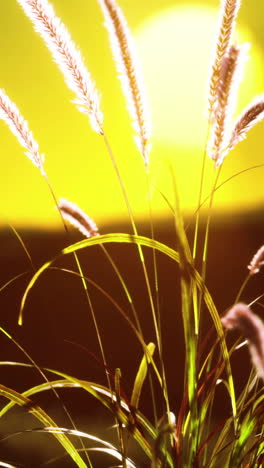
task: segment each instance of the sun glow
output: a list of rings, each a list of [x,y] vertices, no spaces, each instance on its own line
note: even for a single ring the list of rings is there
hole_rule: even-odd
[[[174,165],[180,197],[183,207],[188,210],[195,209],[200,180],[201,162],[205,146],[207,129],[206,108],[207,104],[208,78],[213,53],[212,40],[215,36],[218,14],[216,10],[206,6],[191,6],[174,7],[148,19],[137,33],[137,40],[144,71],[152,114],[155,156],[159,169],[162,165],[161,160],[165,161],[169,159]],[[259,47],[249,31],[242,27],[238,28],[238,33],[234,39],[239,43],[251,42],[249,57],[239,91],[239,99],[236,114],[246,107],[255,95],[264,92],[263,61]],[[262,181],[263,169],[258,174],[254,171],[227,184],[217,195],[218,207],[233,208],[240,205],[246,208],[263,200]],[[223,170],[224,179],[247,167],[262,163],[261,148],[248,158],[248,147],[254,145],[255,149],[264,144],[249,133],[248,141],[240,145],[230,154],[225,162]],[[165,170],[157,180],[161,187],[167,187],[167,175]],[[241,180],[253,186],[255,190],[241,192]],[[209,177],[205,193],[210,191],[212,172],[209,167]],[[254,132],[259,135],[259,129]],[[213,165],[210,160],[207,165]]]
[[[206,134],[206,94],[210,62],[212,54],[218,15],[217,9],[195,4],[164,9],[144,19],[132,32],[135,38],[143,73],[153,124],[153,149],[151,153],[150,177],[153,212],[160,216],[169,215],[169,209],[159,191],[172,200],[170,164],[174,167],[181,204],[184,210],[190,212],[196,208],[201,166]],[[73,97],[64,86],[63,81],[45,48],[19,10],[14,21],[17,25],[17,34],[11,38],[4,24],[0,39],[3,45],[0,58],[3,72],[1,85],[19,107],[46,157],[45,168],[56,194],[78,203],[99,225],[122,219],[128,219],[126,207],[102,137],[93,133],[85,117],[78,113],[70,101]],[[100,12],[95,9],[86,18],[98,27],[87,28],[86,22],[69,26],[73,37],[80,46],[93,77],[102,96],[102,107],[105,117],[105,128],[121,171],[122,177],[136,218],[145,219],[148,210],[144,164],[133,141],[133,132],[113,63],[106,33],[103,27]],[[36,226],[59,226],[60,221],[47,188],[36,168],[32,166],[4,124],[0,121],[0,128],[3,169],[0,176],[1,198],[6,202],[1,206],[2,218],[15,225]],[[263,170],[249,172],[226,185],[217,195],[218,208],[236,206],[246,207],[263,200],[262,180]],[[263,58],[255,38],[242,26],[236,39],[238,43],[251,42],[251,50],[239,96],[239,110],[246,106],[254,96],[264,91],[263,68]],[[247,141],[242,143],[228,157],[224,164],[223,179],[249,166],[261,164],[264,145],[264,139],[260,134],[261,125],[250,132]],[[209,191],[214,164],[208,160],[209,172],[205,193]],[[5,7],[5,15],[13,15],[13,11],[8,1]],[[65,25],[71,16],[65,5]],[[249,189],[241,191],[241,180]],[[28,82],[28,69],[32,72]],[[59,8],[62,16],[64,7]]]

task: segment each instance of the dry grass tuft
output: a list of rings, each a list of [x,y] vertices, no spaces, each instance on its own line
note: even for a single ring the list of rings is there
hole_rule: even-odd
[[[105,19],[105,25],[109,33],[110,41],[113,54],[119,74],[124,94],[127,100],[128,108],[133,121],[133,126],[137,134],[135,141],[147,167],[149,163],[149,153],[150,147],[149,143],[150,135],[150,126],[140,70],[136,57],[134,45],[127,23],[121,10],[114,0],[98,0],[103,12]]]
[[[77,105],[78,109],[89,116],[92,128],[99,134],[103,135],[103,117],[99,107],[99,96],[94,84],[88,71],[84,64],[83,58],[73,42],[68,31],[60,19],[56,16],[52,7],[47,0],[17,0],[26,14],[32,22],[37,33],[41,35],[63,75],[67,86],[74,92],[77,97],[73,102]]]

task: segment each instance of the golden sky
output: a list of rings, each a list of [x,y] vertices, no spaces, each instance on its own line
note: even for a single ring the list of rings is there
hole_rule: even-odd
[[[148,211],[147,184],[149,184],[153,212],[159,217],[170,216],[170,211],[160,192],[173,201],[171,177],[168,165],[173,165],[181,203],[184,212],[192,213],[196,208],[206,128],[206,88],[217,23],[219,2],[215,1],[133,0],[119,0],[134,37],[143,72],[153,129],[150,175],[147,183],[143,161],[134,143],[134,134],[112,57],[100,7],[95,0],[52,0],[55,11],[70,31],[73,40],[80,49],[101,97],[101,105],[105,121],[105,129],[118,164],[136,220],[146,218]],[[65,84],[61,74],[42,40],[34,31],[32,25],[15,0],[8,0],[0,5],[0,57],[1,69],[0,86],[16,104],[27,121],[45,156],[45,168],[55,193],[59,197],[64,197],[78,204],[100,225],[129,218],[119,185],[102,137],[91,130],[87,117],[79,112],[71,101],[75,97]],[[57,227],[61,224],[47,186],[36,167],[32,165],[4,122],[0,120],[1,161],[0,186],[2,204],[1,209],[1,224],[11,223],[15,226]],[[243,2],[238,21],[237,42],[251,42],[250,55],[246,65],[246,71],[239,96],[238,111],[246,106],[256,94],[264,92],[264,67],[263,6]],[[263,204],[263,167],[246,172],[228,183],[216,194],[217,209],[251,209]],[[264,128],[262,123],[248,133],[248,138],[229,154],[223,166],[222,180],[249,167],[263,164]],[[213,172],[213,163],[208,159],[208,176],[204,194],[208,193]]]

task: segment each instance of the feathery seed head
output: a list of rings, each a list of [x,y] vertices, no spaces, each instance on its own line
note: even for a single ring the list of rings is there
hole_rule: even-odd
[[[94,84],[88,71],[84,64],[81,54],[74,44],[68,31],[65,26],[55,14],[53,8],[47,0],[17,0],[26,14],[32,22],[36,31],[42,37],[64,77],[67,86],[74,92],[77,97],[74,101],[80,111],[88,114],[92,128],[98,133],[103,135],[103,118],[99,104],[100,99]]]
[[[64,198],[60,198],[58,205],[62,217],[66,220],[81,232],[86,238],[97,236],[99,235],[98,228],[94,221],[82,210],[81,210],[77,204],[71,202]]]
[[[133,122],[133,126],[137,135],[135,139],[138,148],[144,160],[146,168],[148,167],[150,146],[149,142],[150,136],[150,123],[140,69],[136,56],[134,43],[125,18],[120,8],[114,0],[98,0],[105,18],[105,25],[109,33],[110,42],[114,59],[116,63],[117,68],[125,97],[127,101],[127,106]]]
[[[221,320],[225,328],[232,329],[238,329],[246,339],[248,342],[249,350],[251,355],[252,361],[255,366],[258,376],[264,380],[264,324],[260,318],[255,314],[251,310],[246,304],[238,303],[233,306]]]
[[[257,274],[260,270],[260,269],[264,264],[264,245],[262,246],[261,246],[253,257],[248,267],[250,275],[252,275]]]
[[[12,102],[3,89],[0,89],[0,119],[4,120],[9,127],[11,131],[16,137],[22,147],[26,148],[28,150],[24,153],[38,169],[40,169],[41,173],[45,176],[44,167],[43,169],[44,159],[44,155],[39,153],[39,149],[38,144],[33,137],[32,133],[29,129],[27,121],[23,117],[14,102]]]
[[[213,121],[211,142],[209,145],[209,156],[215,161],[217,166],[221,165],[228,151],[228,147],[230,138],[230,129],[233,115],[237,100],[238,91],[246,61],[248,57],[249,44],[248,43],[241,45],[234,45],[229,48],[225,56],[223,57],[219,77],[219,81],[217,91],[217,98]]]
[[[239,117],[235,125],[229,141],[229,150],[233,149],[239,141],[245,139],[248,131],[260,121],[264,119],[264,93],[255,97],[249,105],[250,106],[246,107]]]
[[[231,43],[232,39],[233,31],[235,27],[236,20],[241,3],[241,0],[222,0],[222,5],[220,14],[219,21],[218,33],[216,41],[216,49],[214,55],[211,74],[209,82],[209,114],[210,120],[213,116],[214,110],[217,104],[217,96],[223,57],[225,56]]]

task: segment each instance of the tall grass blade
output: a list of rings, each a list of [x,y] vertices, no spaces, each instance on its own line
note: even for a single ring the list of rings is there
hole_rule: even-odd
[[[131,398],[131,406],[137,409],[138,407],[142,389],[145,380],[147,375],[148,368],[150,363],[149,358],[149,356],[153,356],[155,349],[155,345],[154,343],[150,343],[147,345],[148,355],[145,354],[142,359],[135,379]]]
[[[179,254],[173,249],[159,242],[143,236],[137,236],[130,234],[117,233],[115,234],[108,234],[95,237],[89,239],[85,239],[63,249],[59,255],[44,264],[34,275],[30,281],[25,291],[21,303],[18,322],[21,326],[23,322],[23,313],[28,294],[42,274],[58,260],[62,256],[95,245],[110,243],[124,243],[145,246],[156,250],[164,254],[169,258],[178,263],[179,261]],[[229,355],[221,322],[219,315],[213,300],[200,275],[193,266],[189,264],[190,273],[197,286],[200,291],[203,291],[203,297],[219,337],[222,352],[228,378],[231,402],[234,417],[236,414],[236,403],[233,379],[229,358]]]
[[[38,419],[44,426],[48,426],[52,427],[56,430],[58,428],[53,420],[47,415],[45,411],[33,402],[28,398],[19,393],[14,390],[4,386],[5,385],[0,384],[0,395],[16,404],[25,408],[29,408],[30,413]],[[54,436],[64,448],[72,459],[76,464],[80,468],[87,468],[86,464],[80,456],[78,452],[74,446],[70,441],[64,434],[58,433],[54,433]]]

